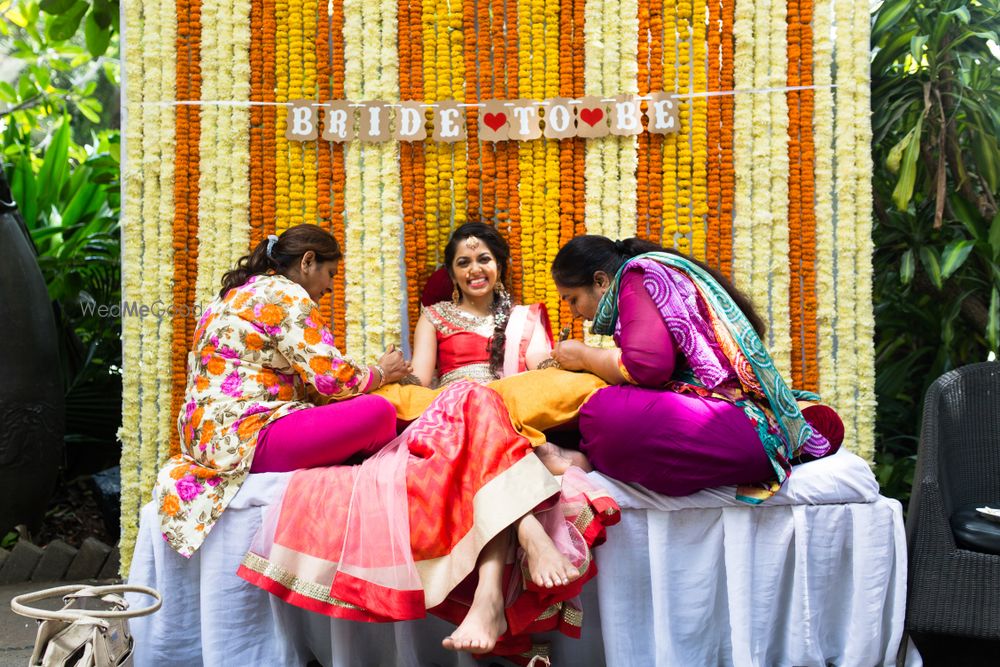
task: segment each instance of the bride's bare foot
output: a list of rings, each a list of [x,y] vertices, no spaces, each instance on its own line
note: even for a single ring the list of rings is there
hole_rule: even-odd
[[[490,653],[494,648],[497,640],[508,628],[504,613],[502,600],[498,595],[495,601],[482,599],[487,596],[476,597],[464,620],[453,633],[442,641],[443,647],[450,650],[459,651],[465,651],[475,654]]]
[[[586,472],[594,470],[587,458],[582,452],[563,448],[551,443],[544,443],[533,450],[552,475],[563,475],[570,466],[575,466]]]
[[[538,587],[552,588],[556,586],[565,585],[579,578],[581,573],[557,548],[536,518],[529,513],[518,523],[518,539],[526,554],[529,574],[532,581]]]

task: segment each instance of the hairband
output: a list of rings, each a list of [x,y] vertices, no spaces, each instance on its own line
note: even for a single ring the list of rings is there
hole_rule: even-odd
[[[279,239],[277,235],[272,234],[267,237],[266,256],[273,261],[274,259],[272,252],[274,246],[278,241]]]

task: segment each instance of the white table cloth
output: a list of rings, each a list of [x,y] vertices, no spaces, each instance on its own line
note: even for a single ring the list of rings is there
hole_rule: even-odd
[[[622,522],[608,530],[608,542],[596,550],[598,576],[584,590],[585,627],[580,641],[551,634],[553,665],[689,667],[695,665],[894,665],[902,637],[906,590],[905,536],[899,502],[881,497],[867,463],[843,450],[832,457],[797,467],[781,492],[761,506],[751,507],[734,500],[734,488],[720,487],[681,498],[666,497],[590,473],[594,480],[607,486],[622,508]],[[289,474],[252,475],[195,556],[188,561],[174,553],[160,537],[155,503],[144,506],[129,582],[157,587],[165,599],[160,612],[132,621],[137,667],[204,664],[213,666],[304,665],[312,656],[328,667],[450,665],[468,667],[479,664],[469,656],[441,650],[440,641],[453,627],[435,618],[381,625],[335,620],[288,605],[237,577],[235,572],[269,505],[281,496]],[[911,647],[906,665],[920,665],[920,658]]]

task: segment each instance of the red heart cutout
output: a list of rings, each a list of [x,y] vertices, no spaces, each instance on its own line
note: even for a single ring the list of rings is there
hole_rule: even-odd
[[[484,116],[484,123],[495,132],[499,130],[507,121],[506,113],[486,113]]]
[[[604,111],[599,108],[592,108],[588,109],[582,109],[579,113],[580,120],[582,120],[592,127],[593,127],[604,118]]]

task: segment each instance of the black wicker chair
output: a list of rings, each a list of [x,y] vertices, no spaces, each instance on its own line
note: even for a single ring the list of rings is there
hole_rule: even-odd
[[[932,633],[1000,640],[1000,554],[973,550],[957,543],[952,524],[958,512],[968,512],[978,506],[1000,507],[1000,363],[988,362],[968,366],[946,373],[933,383],[926,396],[916,470],[906,526],[909,558],[907,629],[915,633]],[[1000,530],[988,523],[980,526],[988,532]]]

